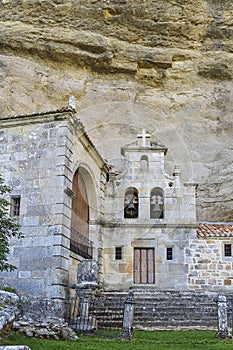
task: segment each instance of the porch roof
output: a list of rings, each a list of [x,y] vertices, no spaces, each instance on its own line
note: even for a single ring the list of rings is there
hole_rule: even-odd
[[[197,230],[197,234],[198,238],[204,238],[211,237],[215,238],[233,237],[233,223],[199,223]]]

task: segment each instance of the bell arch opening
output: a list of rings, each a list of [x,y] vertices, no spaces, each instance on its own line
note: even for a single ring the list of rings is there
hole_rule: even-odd
[[[149,164],[148,157],[149,156],[143,155],[140,160],[140,166],[142,171],[144,172],[148,172]]]
[[[164,193],[162,189],[157,187],[158,188],[154,188],[151,190],[150,203],[150,218],[154,219],[152,218],[160,219],[164,218]]]
[[[135,187],[131,187],[126,190],[124,198],[124,218],[138,218],[138,191]]]

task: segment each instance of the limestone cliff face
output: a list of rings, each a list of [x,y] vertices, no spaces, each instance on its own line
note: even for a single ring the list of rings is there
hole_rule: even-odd
[[[172,169],[172,162],[180,166],[185,181],[194,180],[198,182],[198,219],[212,221],[233,221],[233,149],[232,145],[233,59],[233,4],[232,0],[168,0],[164,1],[142,0],[55,0],[0,0],[0,7],[0,69],[0,82],[1,94],[0,115],[27,113],[57,108],[66,105],[69,95],[74,95],[77,102],[78,114],[96,145],[105,157],[120,163],[119,147],[135,138],[135,134],[143,127],[154,134],[155,138],[169,147],[168,162],[168,170]]]

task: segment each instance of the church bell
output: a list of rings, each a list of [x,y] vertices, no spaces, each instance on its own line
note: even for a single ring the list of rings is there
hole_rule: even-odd
[[[129,215],[130,217],[134,217],[132,216],[136,215],[137,209],[134,204],[133,202],[134,198],[133,196],[132,196],[129,203],[126,208],[125,210],[128,216]]]
[[[154,204],[152,208],[152,212],[158,212],[156,213],[161,212],[161,209],[159,204],[157,203],[155,204]]]
[[[126,208],[126,213],[131,216],[134,216],[135,215],[137,210],[135,206],[132,202],[132,200]]]

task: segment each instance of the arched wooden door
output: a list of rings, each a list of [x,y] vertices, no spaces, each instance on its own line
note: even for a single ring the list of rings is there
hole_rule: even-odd
[[[90,258],[89,253],[89,210],[88,197],[85,182],[80,170],[78,169],[75,173],[73,179],[72,189],[76,196],[72,200],[72,207],[71,228],[71,250],[87,258]]]

